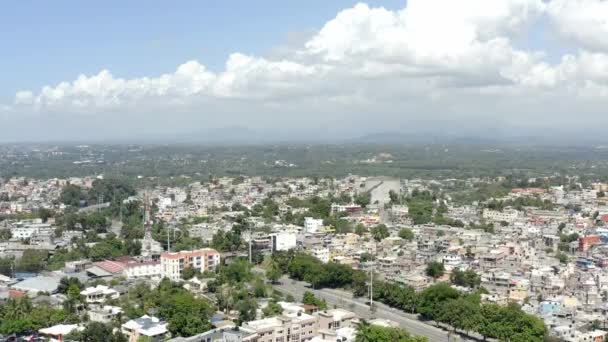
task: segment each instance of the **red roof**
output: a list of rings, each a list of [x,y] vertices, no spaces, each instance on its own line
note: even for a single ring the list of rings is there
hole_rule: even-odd
[[[191,251],[184,251],[169,253],[163,253],[161,254],[161,258],[172,259],[174,260],[183,258],[203,256],[212,255],[219,255],[219,252],[214,249],[208,248],[204,248],[202,249]]]
[[[21,298],[26,296],[26,292],[24,291],[13,289],[9,289],[9,297],[12,298]]]
[[[125,264],[121,262],[108,260],[104,260],[104,261],[94,263],[94,266],[95,265],[110,273],[122,273],[126,265]]]

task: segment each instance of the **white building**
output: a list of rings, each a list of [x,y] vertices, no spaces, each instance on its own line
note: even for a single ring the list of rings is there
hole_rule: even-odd
[[[311,251],[311,255],[312,255],[321,261],[321,262],[326,263],[330,261],[330,256],[329,249],[327,248],[316,248],[312,250]]]
[[[110,323],[115,318],[124,312],[120,307],[105,305],[100,308],[96,308],[88,311],[89,320],[95,322],[106,323]]]
[[[442,262],[446,270],[450,271],[461,266],[462,262],[462,259],[460,255],[447,255],[442,258]]]
[[[483,218],[487,220],[498,222],[504,221],[509,223],[513,223],[517,219],[518,215],[518,211],[514,209],[506,209],[502,211],[491,210],[489,209],[484,209],[483,214]]]
[[[137,319],[131,320],[121,326],[123,333],[129,336],[129,341],[137,341],[141,338],[146,341],[160,341],[165,337],[168,332],[168,323],[160,321],[158,318],[145,315]]]
[[[285,313],[282,315],[248,322],[243,324],[241,329],[257,333],[259,342],[279,341],[302,342],[312,339],[316,334],[316,325],[317,321],[316,317],[304,313],[298,312],[296,313]]]
[[[297,244],[297,237],[295,232],[281,232],[277,233],[270,234],[271,240],[271,245],[272,251],[286,251],[295,248]]]
[[[184,251],[172,253],[161,253],[161,277],[165,277],[175,281],[181,280],[182,271],[186,268],[190,267],[201,272],[213,270],[220,264],[220,253],[214,249],[208,248],[205,248],[193,251]]]
[[[11,235],[13,239],[26,239],[30,238],[34,235],[39,233],[41,231],[51,231],[53,230],[51,225],[46,223],[30,223],[32,224],[18,225],[15,227],[11,228]]]
[[[81,295],[84,296],[87,303],[102,303],[106,301],[106,299],[115,299],[119,297],[119,293],[115,290],[103,285],[99,285],[95,287],[89,287],[80,292]]]
[[[323,220],[321,219],[315,219],[311,217],[305,217],[304,226],[304,231],[308,233],[315,233],[323,228]]]
[[[161,263],[152,261],[150,262],[140,262],[128,263],[124,269],[123,274],[126,278],[130,279],[141,278],[161,278]]]

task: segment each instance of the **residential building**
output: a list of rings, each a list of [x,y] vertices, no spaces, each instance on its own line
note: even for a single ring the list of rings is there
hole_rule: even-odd
[[[139,341],[141,337],[146,341],[154,342],[163,341],[168,332],[167,328],[168,324],[155,317],[145,315],[141,317],[124,323],[121,327],[122,332],[129,337],[129,342],[134,342]]]
[[[135,262],[127,263],[125,268],[123,270],[123,275],[129,279],[144,278],[157,278],[161,276],[161,262],[157,261],[151,261],[147,262]]]
[[[107,305],[100,307],[91,309],[87,312],[90,321],[104,323],[110,323],[116,318],[123,313],[122,308],[114,306]]]
[[[277,251],[286,251],[295,248],[297,244],[297,238],[295,232],[279,232],[277,233],[270,234],[271,242],[270,246],[272,252]]]
[[[232,327],[226,328],[218,328],[210,330],[206,332],[189,337],[177,337],[169,340],[166,342],[256,342],[258,336],[257,333]]]
[[[185,268],[190,267],[201,272],[213,270],[220,264],[220,253],[214,249],[206,248],[192,251],[185,251],[170,253],[162,253],[160,258],[161,268],[161,277],[165,277],[175,281],[180,280],[182,272]]]
[[[336,330],[340,328],[349,327],[353,327],[356,316],[353,312],[338,308],[329,310],[321,311],[317,313],[318,317],[317,327],[319,329]]]
[[[304,226],[304,231],[307,233],[315,233],[323,229],[323,220],[321,219],[315,219],[311,217],[305,217]]]
[[[258,335],[257,342],[303,342],[308,340],[315,336],[317,331],[317,320],[315,316],[300,312],[293,312],[284,314],[280,316],[272,317],[248,322],[243,324],[241,329],[248,331],[254,332]]]
[[[89,287],[81,291],[80,294],[84,297],[87,303],[104,303],[108,299],[115,299],[119,297],[119,292],[104,285],[98,285],[95,287]]]

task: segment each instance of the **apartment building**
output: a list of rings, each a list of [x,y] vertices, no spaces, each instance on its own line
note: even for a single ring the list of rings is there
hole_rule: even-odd
[[[318,318],[318,329],[335,330],[346,327],[353,327],[356,316],[353,312],[338,308],[324,311],[317,312]]]
[[[156,278],[161,276],[161,263],[154,261],[150,261],[148,262],[131,262],[127,264],[123,271],[123,275],[128,279],[147,278]]]
[[[254,332],[257,334],[257,342],[303,342],[311,339],[317,334],[317,320],[314,316],[301,312],[294,312],[290,313],[285,313],[280,316],[273,317],[247,322],[242,325],[242,330]]]
[[[485,209],[482,215],[484,219],[496,222],[504,221],[509,223],[513,223],[517,218],[519,214],[517,210],[513,209],[504,209],[503,211],[499,211],[487,209]]]
[[[202,272],[213,270],[220,264],[220,253],[214,249],[206,248],[197,250],[191,251],[185,251],[170,253],[162,253],[160,258],[161,272],[161,277],[165,277],[175,281],[180,280],[182,272],[185,268],[191,267]]]

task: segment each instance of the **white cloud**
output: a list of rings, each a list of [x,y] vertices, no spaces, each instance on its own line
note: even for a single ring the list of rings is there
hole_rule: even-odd
[[[563,36],[585,49],[608,52],[608,1],[602,0],[552,0],[548,6],[547,12],[556,30]]]
[[[97,113],[104,111],[131,113],[176,109],[214,118],[221,125],[221,119],[247,121],[246,113],[270,124],[281,122],[276,113],[315,113],[325,120],[330,114],[341,120],[351,112],[384,110],[388,113],[384,119],[399,122],[396,114],[413,119],[410,110],[442,118],[447,114],[436,112],[438,107],[451,107],[444,112],[453,116],[488,116],[488,109],[502,97],[507,98],[509,110],[500,115],[509,115],[520,102],[527,113],[534,108],[551,108],[553,99],[568,96],[592,97],[594,102],[603,100],[608,93],[608,15],[608,1],[592,0],[497,0],[409,0],[405,9],[394,11],[360,4],[342,11],[330,20],[301,47],[283,54],[280,59],[236,53],[230,54],[222,71],[213,72],[197,61],[189,61],[177,67],[174,72],[152,77],[125,79],[113,76],[107,69],[91,76],[80,75],[76,80],[43,87],[40,92],[20,91],[15,95],[14,106],[21,110],[29,108],[41,112]],[[560,34],[577,43],[581,51],[563,56],[558,64],[549,63],[543,45],[530,50],[517,47],[514,41],[526,34],[541,16],[547,16]],[[539,107],[527,107],[531,102]]]

